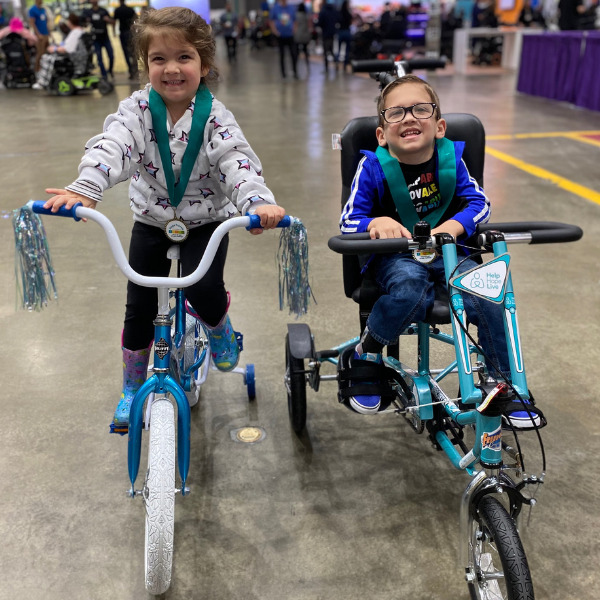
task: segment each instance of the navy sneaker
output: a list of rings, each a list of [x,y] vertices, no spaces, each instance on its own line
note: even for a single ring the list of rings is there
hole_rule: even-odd
[[[357,395],[349,397],[349,404],[355,411],[361,414],[374,414],[379,410],[381,403],[381,395]],[[381,354],[365,353],[360,355],[355,351],[349,362],[351,368],[358,360],[378,364],[382,364],[383,360]],[[369,385],[367,381],[365,385]],[[372,385],[376,385],[374,381]]]
[[[503,415],[503,419],[509,428],[511,424],[514,429],[532,429],[535,427],[542,427],[542,418],[533,408],[529,400],[523,398],[523,402],[527,405],[532,407],[530,411],[532,416],[528,414],[527,410],[523,409],[522,410],[516,409],[511,410],[507,414]],[[517,404],[521,404],[519,400]]]

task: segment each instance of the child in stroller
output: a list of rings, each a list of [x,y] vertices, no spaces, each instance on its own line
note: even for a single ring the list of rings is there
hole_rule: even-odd
[[[36,83],[32,85],[34,89],[47,89],[63,96],[71,95],[80,90],[98,89],[103,95],[110,92],[114,89],[111,83],[90,72],[93,66],[93,44],[91,36],[79,24],[79,17],[71,12],[66,23],[70,31],[60,46],[50,46],[46,54],[42,57]]]
[[[3,58],[3,64],[1,69],[2,75],[2,81],[7,88],[16,88],[31,87],[35,80],[35,75],[32,69],[35,46],[35,35],[30,38],[26,34],[32,35],[24,29],[22,21],[17,18],[12,18],[8,26],[0,31],[0,54]]]

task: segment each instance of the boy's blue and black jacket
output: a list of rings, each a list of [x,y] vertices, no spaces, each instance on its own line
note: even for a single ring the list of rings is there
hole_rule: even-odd
[[[359,164],[352,183],[350,194],[342,213],[340,227],[342,233],[366,232],[369,224],[373,218],[384,216],[390,217],[402,223],[397,211],[384,173],[378,158],[374,152],[363,150],[364,155]],[[475,179],[471,177],[463,160],[464,142],[453,142],[456,160],[456,186],[452,200],[438,222],[433,227],[450,219],[460,222],[466,230],[460,240],[466,240],[473,235],[479,223],[486,223],[490,217],[490,203],[484,192]],[[437,146],[435,152],[437,165]]]

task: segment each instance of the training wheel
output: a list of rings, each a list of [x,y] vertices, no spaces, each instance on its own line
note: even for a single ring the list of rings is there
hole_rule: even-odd
[[[244,382],[247,388],[248,397],[250,401],[254,400],[256,397],[255,372],[255,368],[253,364],[247,364],[244,376]]]

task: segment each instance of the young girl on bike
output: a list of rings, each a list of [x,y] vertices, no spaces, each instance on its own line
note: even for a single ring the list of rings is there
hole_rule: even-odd
[[[149,84],[120,103],[117,112],[106,117],[103,132],[88,141],[79,168],[79,177],[64,189],[47,188],[46,192],[54,195],[44,204],[55,212],[63,205],[69,208],[78,202],[93,209],[102,198],[103,192],[120,182],[130,180],[129,197],[134,220],[129,252],[129,262],[135,271],[148,276],[167,276],[170,266],[166,249],[179,241],[183,276],[195,271],[212,233],[221,222],[241,212],[259,214],[262,228],[274,228],[285,214],[264,182],[261,163],[245,138],[233,115],[207,90],[206,80],[217,76],[214,39],[209,24],[188,8],[170,7],[144,13],[135,27],[134,40],[137,54],[143,63]],[[157,308],[157,291],[129,282],[122,341],[124,367],[122,395],[114,416],[114,424],[120,428],[127,426],[131,401],[145,379],[154,329],[153,322]],[[209,334],[213,363],[222,371],[232,370],[238,362],[239,350],[228,314],[229,298],[223,279],[228,240],[224,238],[208,273],[196,284],[185,289],[190,312],[205,324]]]

